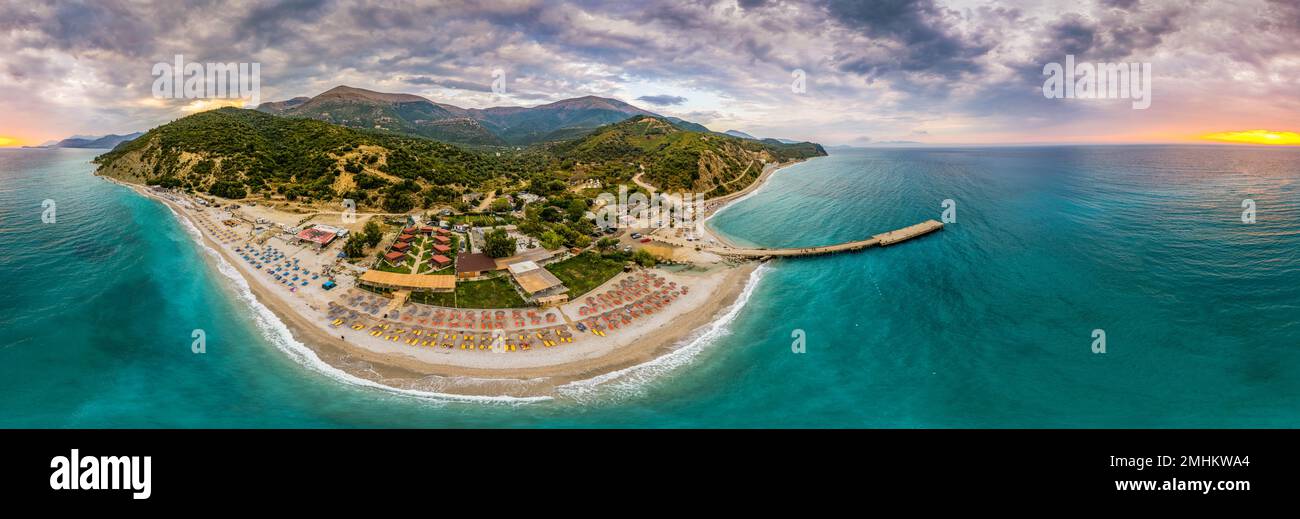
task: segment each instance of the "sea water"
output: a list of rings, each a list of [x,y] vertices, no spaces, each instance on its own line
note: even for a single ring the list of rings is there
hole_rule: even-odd
[[[567,386],[556,399],[534,403],[507,399],[471,401],[377,389],[322,365],[275,320],[164,205],[92,175],[94,150],[0,149],[0,427],[468,427],[1294,427],[1300,415],[1300,149],[1205,146],[1083,146],[1071,147],[841,150],[782,170],[757,192],[714,216],[709,225],[740,243],[764,246],[806,246],[854,240],[942,216],[944,200],[952,200],[956,219],[941,231],[904,244],[839,255],[771,261],[756,272],[741,299],[714,324],[698,331],[678,353],[641,367]],[[1253,200],[1255,223],[1242,223],[1243,200]],[[191,348],[196,328],[207,337],[206,354]],[[1105,331],[1105,353],[1095,353],[1095,329]],[[54,223],[43,223],[47,200],[54,201]]]

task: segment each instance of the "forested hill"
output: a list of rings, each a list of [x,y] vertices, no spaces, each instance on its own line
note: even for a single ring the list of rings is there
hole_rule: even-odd
[[[251,110],[226,108],[195,114],[158,127],[96,159],[100,174],[140,183],[181,188],[227,198],[263,197],[312,202],[352,198],[364,206],[399,212],[454,201],[466,192],[545,184],[551,192],[595,180],[606,186],[630,181],[638,173],[643,181],[662,189],[685,190],[718,196],[741,189],[758,177],[764,164],[826,154],[819,144],[809,143],[786,144],[771,140],[759,141],[685,130],[661,118],[644,115],[598,128],[589,134],[570,141],[540,144],[518,150],[490,150],[472,149],[423,138],[353,129],[313,119],[279,117]]]
[[[788,144],[769,139],[761,141],[734,137],[718,133],[688,131],[662,118],[639,116],[603,127],[581,139],[553,144],[548,147],[552,154],[563,159],[565,167],[583,168],[601,171],[604,178],[615,180],[628,179],[640,173],[642,181],[665,191],[702,193],[709,197],[721,196],[742,189],[758,178],[765,164],[775,163],[826,155],[825,150],[818,144],[805,142]]]
[[[499,177],[517,177],[527,170],[520,161],[501,158],[432,140],[356,130],[316,120],[278,117],[251,110],[226,108],[195,114],[152,129],[144,135],[97,158],[101,174],[147,184],[180,187],[233,199],[260,194],[282,195],[291,200],[303,198],[321,200],[351,198],[396,210],[409,210],[425,196],[435,201],[448,201],[459,192],[450,186],[469,188]]]

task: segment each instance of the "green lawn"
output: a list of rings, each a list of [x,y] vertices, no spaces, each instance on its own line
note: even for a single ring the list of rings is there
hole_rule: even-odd
[[[421,293],[413,294],[412,299],[420,303],[448,307],[471,308],[514,308],[526,306],[524,300],[520,297],[507,278],[503,276],[489,279],[465,282],[457,282],[455,295],[448,293]]]
[[[616,260],[603,258],[597,254],[588,252],[562,261],[550,264],[544,267],[562,281],[570,289],[568,293],[571,301],[601,285],[622,271],[624,262]]]
[[[425,236],[421,236],[411,241],[411,247],[405,260],[398,267],[390,266],[386,261],[381,258],[376,262],[375,268],[382,271],[404,274],[409,274],[413,273],[413,268],[417,265],[426,265],[420,268],[420,274],[429,274],[430,270],[427,263],[434,253],[432,247],[434,241],[430,238]],[[422,245],[424,248],[424,252],[418,259],[414,256],[417,251],[421,250]],[[384,249],[385,252],[392,249]],[[414,259],[417,263],[412,263]]]
[[[410,270],[409,263],[410,259],[408,255],[406,260],[398,266],[392,266],[385,260],[381,258],[377,259],[374,268],[381,271],[404,274],[409,274]]]
[[[511,215],[505,214],[498,215],[477,213],[475,214],[470,214],[452,215],[444,218],[449,222],[453,224],[467,224],[473,226],[492,226],[505,225],[517,223],[517,219]]]

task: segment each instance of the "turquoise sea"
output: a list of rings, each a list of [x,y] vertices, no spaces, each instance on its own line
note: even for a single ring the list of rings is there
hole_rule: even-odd
[[[92,176],[94,150],[0,150],[0,427],[1294,427],[1300,425],[1300,149],[1203,146],[1086,146],[1064,147],[833,150],[831,155],[784,169],[753,195],[717,215],[710,223],[735,240],[770,246],[814,245],[853,240],[939,216],[943,199],[955,201],[957,221],[936,234],[894,247],[819,258],[773,261],[759,270],[745,304],[678,355],[605,384],[573,387],[565,398],[543,402],[465,402],[397,394],[348,382],[314,367],[246,297],[165,206]],[[207,354],[191,353],[191,330],[207,331]],[[1093,329],[1105,330],[1107,353],[1093,354]],[[1257,222],[1241,222],[1243,199],[1255,201]],[[56,222],[42,223],[42,202],[55,201]],[[806,354],[791,353],[796,329],[806,338]]]

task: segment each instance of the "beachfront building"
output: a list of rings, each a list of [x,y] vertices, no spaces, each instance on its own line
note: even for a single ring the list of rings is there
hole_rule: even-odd
[[[543,298],[547,303],[551,304],[566,301],[568,288],[563,285],[562,281],[553,274],[532,261],[520,261],[509,265],[508,270],[512,278],[526,296],[529,301],[536,302]]]
[[[455,290],[456,277],[451,275],[422,275],[393,273],[372,269],[366,271],[358,278],[358,282],[364,285],[387,290],[421,292],[451,292]]]
[[[320,226],[310,228],[301,230],[295,236],[295,240],[297,244],[310,244],[315,245],[318,250],[322,250],[332,242],[339,236],[338,232],[332,229]]]
[[[495,260],[486,254],[478,253],[462,253],[457,255],[456,260],[456,276],[461,279],[476,278],[497,270]]]
[[[528,249],[515,255],[503,258],[494,259],[496,270],[506,270],[510,265],[526,261],[530,261],[542,266],[554,258],[554,253],[542,247]]]

